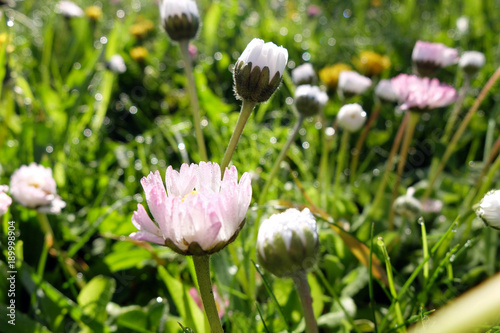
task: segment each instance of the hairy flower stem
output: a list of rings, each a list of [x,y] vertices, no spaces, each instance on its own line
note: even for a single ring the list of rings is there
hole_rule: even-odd
[[[257,103],[248,101],[247,100],[243,100],[240,113],[237,122],[236,126],[231,137],[227,148],[222,161],[221,166],[222,176],[224,173],[226,168],[229,164],[231,160],[233,154],[236,149],[237,144],[242,133],[245,125]]]
[[[209,322],[212,333],[222,333],[224,332],[219,318],[214,296],[212,286],[210,275],[210,256],[206,255],[202,256],[192,256],[195,268],[200,293],[205,313]]]
[[[388,222],[388,226],[389,230],[393,230],[394,226],[394,218],[395,212],[393,204],[398,195],[398,189],[401,182],[402,176],[407,158],[409,149],[414,133],[417,124],[419,119],[420,119],[421,113],[408,111],[406,112],[410,112],[410,116],[406,131],[405,136],[401,149],[399,162],[397,167],[397,171],[396,180],[393,189],[391,201],[390,206],[390,212]]]
[[[302,271],[291,277],[294,283],[301,301],[302,308],[306,326],[305,333],[318,333],[318,329],[312,306],[313,299],[312,299],[309,285],[307,280],[307,276],[306,272]]]
[[[496,82],[500,77],[500,67],[498,67],[494,74],[491,77],[485,85],[476,99],[473,105],[469,110],[465,117],[449,143],[445,152],[441,158],[440,162],[436,170],[429,174],[429,184],[427,189],[422,198],[422,202],[429,197],[433,189],[434,184],[440,174],[444,169],[445,166],[455,149],[459,140],[468,126],[473,116],[485,98],[488,93]]]
[[[408,122],[410,115],[407,111],[400,125],[398,130],[386,163],[386,167],[380,184],[377,191],[375,198],[368,213],[368,216],[371,216],[380,203],[384,193],[389,176],[390,172],[393,170],[394,164],[393,160],[400,146],[401,141]]]
[[[355,147],[353,151],[353,156],[350,167],[350,183],[353,184],[356,178],[356,171],[358,164],[361,151],[370,129],[380,114],[381,106],[380,102],[375,108],[364,128],[361,134],[356,143]]]
[[[179,45],[185,65],[185,72],[187,79],[187,88],[190,100],[191,110],[192,108],[193,119],[195,130],[198,147],[199,152],[201,161],[208,161],[208,159],[205,142],[201,125],[198,97],[197,95],[195,82],[193,73],[193,69],[189,52],[189,40],[183,40],[179,41]]]

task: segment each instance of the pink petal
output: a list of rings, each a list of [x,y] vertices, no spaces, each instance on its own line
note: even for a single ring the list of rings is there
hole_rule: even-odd
[[[220,167],[217,163],[205,162],[200,162],[199,167],[197,171],[197,181],[196,188],[198,191],[202,191],[219,192],[221,183],[221,172]]]
[[[155,243],[161,245],[165,245],[165,241],[163,238],[145,231],[139,231],[130,234],[129,237],[136,240],[143,241],[147,241]]]
[[[151,219],[144,208],[142,204],[137,204],[137,211],[135,211],[132,218],[132,222],[137,229],[141,231],[146,231],[157,236],[162,237],[161,231],[158,227]]]
[[[166,185],[168,193],[168,196],[183,197],[193,191],[197,181],[196,177],[196,173],[198,166],[194,164],[189,165],[185,163],[181,165],[180,172],[173,170],[172,166],[168,166],[166,173]]]

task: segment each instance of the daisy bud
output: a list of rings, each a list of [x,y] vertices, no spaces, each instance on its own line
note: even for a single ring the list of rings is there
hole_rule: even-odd
[[[485,62],[485,57],[483,53],[476,51],[468,51],[464,52],[459,61],[459,67],[468,75],[473,76],[484,66]]]
[[[312,65],[312,64],[308,63],[304,63],[293,70],[291,71],[292,81],[293,81],[295,85],[313,84],[315,83],[317,79],[316,74]]]
[[[422,209],[422,205],[419,200],[409,195],[404,195],[397,198],[394,202],[393,206],[396,213],[401,216],[407,218],[415,218],[421,214]]]
[[[107,64],[108,69],[112,71],[113,73],[117,74],[121,74],[125,72],[127,68],[126,67],[124,60],[120,55],[116,54],[115,53],[109,60]]]
[[[483,198],[479,204],[479,208],[476,213],[483,221],[487,225],[495,229],[500,229],[500,190],[494,190],[487,193]]]
[[[169,166],[166,172],[166,190],[158,170],[141,179],[141,183],[145,191],[147,204],[156,223],[152,220],[142,204],[138,204],[138,209],[133,213],[132,222],[138,231],[129,235],[132,239],[148,241],[169,247],[177,253],[185,255],[208,255],[219,251],[234,240],[243,226],[252,195],[250,176],[245,172],[238,183],[238,173],[234,166],[226,170],[222,181],[220,166],[215,163],[200,162],[199,164],[183,164],[178,172]]]
[[[412,60],[415,66],[417,73],[421,76],[429,77],[434,75],[438,69],[455,64],[459,61],[458,52],[456,49],[448,47],[440,43],[433,43],[421,41],[417,41],[412,53]]]
[[[345,130],[351,132],[355,132],[359,130],[364,124],[366,120],[366,113],[358,103],[354,103],[352,104],[347,104],[341,107],[337,115],[338,125]]]
[[[6,213],[8,209],[12,202],[12,199],[4,192],[7,192],[9,188],[8,186],[4,185],[0,185],[0,216],[1,216]]]
[[[394,103],[398,101],[398,98],[396,94],[393,89],[391,80],[387,79],[384,79],[380,80],[375,89],[375,94],[378,99],[383,102],[388,103]]]
[[[23,165],[12,174],[10,182],[10,192],[13,198],[23,206],[36,209],[41,212],[55,214],[59,214],[61,210],[67,204],[57,195],[55,179],[52,176],[52,170],[32,162],[29,166]]]
[[[296,88],[294,101],[298,111],[302,115],[306,117],[312,116],[320,112],[325,105],[328,100],[328,96],[325,92],[321,91],[319,87],[315,86],[307,85],[301,85]]]
[[[253,39],[247,46],[237,61],[234,68],[234,75],[235,90],[237,98],[257,103],[264,102],[268,100],[279,86],[288,60],[288,51],[281,46],[279,47],[271,42],[265,43],[260,39]]]
[[[194,38],[199,28],[200,20],[198,9],[195,1],[191,0],[163,0],[160,4],[160,12],[161,22],[171,39],[175,41],[189,40]]]
[[[351,97],[355,95],[361,95],[370,87],[372,83],[371,79],[360,74],[354,71],[344,71],[339,74],[338,85],[338,91],[345,97]]]
[[[268,219],[263,221],[260,227],[257,239],[257,255],[259,263],[267,270],[278,277],[289,277],[312,268],[315,263],[319,245],[315,218],[306,207],[302,212],[296,209],[288,209],[282,213],[273,215]]]

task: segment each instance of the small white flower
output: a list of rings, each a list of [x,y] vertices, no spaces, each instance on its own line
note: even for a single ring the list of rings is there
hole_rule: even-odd
[[[288,58],[288,50],[280,46],[278,46],[272,42],[265,43],[262,39],[254,38],[247,46],[239,58],[237,63],[247,64],[251,63],[253,68],[258,67],[262,70],[267,67],[269,70],[269,83],[276,74],[282,77]]]
[[[359,104],[355,103],[351,104],[347,104],[342,106],[338,113],[337,117],[339,126],[346,130],[350,132],[355,132],[359,130],[364,124],[366,120],[366,113]]]
[[[338,88],[341,93],[346,96],[359,95],[363,94],[372,84],[372,80],[354,71],[342,71],[339,75],[338,84]]]
[[[397,102],[398,98],[396,94],[393,89],[391,80],[389,79],[384,79],[380,80],[375,89],[375,94],[381,101],[388,102]]]
[[[291,208],[279,214],[275,214],[263,221],[260,227],[257,239],[257,252],[260,263],[268,270],[272,273],[280,277],[293,275],[299,271],[304,271],[310,268],[314,265],[319,244],[315,218],[307,208],[301,211]]]
[[[295,85],[311,84],[316,81],[316,74],[313,67],[311,63],[304,63],[293,70],[291,71],[292,81],[293,81]]]
[[[113,72],[117,74],[121,74],[125,72],[127,68],[123,58],[118,54],[115,54],[109,59],[108,64],[108,68]]]
[[[459,67],[467,73],[470,74],[474,74],[476,73],[484,66],[485,62],[485,57],[483,53],[476,51],[468,51],[463,53],[459,61]]]
[[[4,185],[0,185],[0,216],[1,216],[6,213],[8,209],[12,202],[12,199],[4,192],[8,192],[9,188],[8,186]]]
[[[485,223],[491,227],[496,229],[500,229],[500,190],[494,190],[489,192],[484,196],[479,205],[479,208],[476,213]]]
[[[56,12],[68,18],[83,17],[84,15],[84,11],[77,5],[73,2],[64,0],[57,3],[56,8]]]
[[[456,20],[456,24],[458,32],[463,35],[464,34],[468,32],[469,28],[469,19],[465,16],[461,16]]]
[[[27,207],[36,209],[40,211],[54,214],[58,214],[67,204],[57,195],[55,179],[52,176],[52,170],[32,162],[29,166],[23,165],[12,174],[10,182],[10,192],[13,198],[22,205]]]

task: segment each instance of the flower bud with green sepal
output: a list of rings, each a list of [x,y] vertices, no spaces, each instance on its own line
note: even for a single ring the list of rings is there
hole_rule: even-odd
[[[300,272],[304,272],[313,267],[316,262],[316,259],[319,245],[315,219],[308,209],[304,209],[301,213],[298,209],[288,209],[282,213],[273,215],[263,222],[259,230],[257,241],[257,255],[259,263],[267,270],[278,277],[290,277]]]
[[[200,19],[198,9],[195,1],[191,0],[163,0],[160,4],[160,10],[161,22],[171,39],[176,41],[189,40],[195,37],[200,24]]]
[[[321,91],[319,87],[315,86],[307,85],[301,85],[296,88],[294,101],[298,111],[300,114],[306,117],[313,116],[320,112],[323,108],[328,100],[328,96],[325,92]]]
[[[265,43],[260,39],[253,39],[247,46],[237,61],[234,68],[234,75],[235,92],[238,99],[259,103],[267,101],[277,89],[281,82],[283,73],[288,60],[288,51],[281,46],[279,47],[271,42]]]

